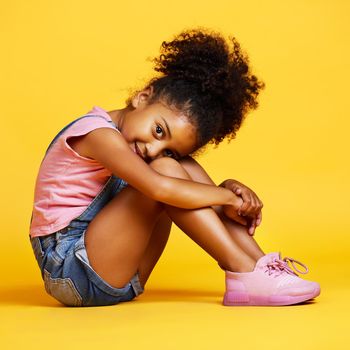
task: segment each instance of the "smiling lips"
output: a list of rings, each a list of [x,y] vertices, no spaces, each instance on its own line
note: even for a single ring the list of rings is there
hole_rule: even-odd
[[[135,150],[138,155],[143,159],[144,158],[141,152],[136,143],[135,141]]]

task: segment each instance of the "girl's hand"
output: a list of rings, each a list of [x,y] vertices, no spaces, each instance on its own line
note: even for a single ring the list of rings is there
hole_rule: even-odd
[[[243,217],[238,215],[238,211],[243,204],[243,199],[242,201],[241,197],[237,196],[231,204],[222,205],[222,210],[226,217],[230,219],[239,223],[244,226],[247,226],[248,222],[248,220],[247,219]]]
[[[238,196],[242,198],[243,202],[242,206],[238,210],[237,214],[241,217],[247,218],[246,221],[249,227],[248,232],[250,235],[254,235],[254,233],[256,226],[259,226],[262,220],[262,215],[261,211],[263,204],[254,192],[249,188],[236,180],[231,179],[227,179],[219,186],[229,189]]]

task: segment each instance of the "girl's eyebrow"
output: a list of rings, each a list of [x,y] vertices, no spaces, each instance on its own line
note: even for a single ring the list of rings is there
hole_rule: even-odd
[[[168,124],[164,118],[165,117],[161,117],[165,124],[168,132],[170,136],[171,137],[172,137]]]
[[[165,118],[161,116],[161,117],[165,124],[170,137],[172,137],[169,126],[165,119],[163,119]],[[182,158],[180,154],[176,151],[174,149],[174,152],[176,155],[178,159]]]

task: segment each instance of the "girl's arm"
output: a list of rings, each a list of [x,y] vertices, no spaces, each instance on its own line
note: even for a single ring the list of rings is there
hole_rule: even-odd
[[[231,190],[221,187],[199,183],[191,180],[181,179],[162,175],[157,172],[136,154],[132,150],[122,135],[117,131],[107,128],[100,128],[92,131],[85,135],[70,139],[70,145],[82,156],[96,160],[115,175],[123,179],[130,185],[152,199],[174,206],[188,209],[192,209],[217,205],[232,205],[238,209],[242,202],[240,198],[234,194]]]

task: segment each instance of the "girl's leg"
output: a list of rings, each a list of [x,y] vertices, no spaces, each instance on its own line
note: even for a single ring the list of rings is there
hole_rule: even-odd
[[[117,288],[123,287],[132,277],[139,268],[145,254],[155,226],[164,210],[171,219],[192,239],[206,251],[224,268],[228,270],[240,272],[253,270],[256,261],[244,252],[235,242],[214,210],[210,207],[190,210],[174,207],[152,200],[130,186],[127,186],[102,209],[91,222],[86,232],[85,244],[90,263],[97,273],[111,285]],[[192,179],[180,163],[168,157],[154,160],[150,165],[157,171],[165,175],[187,179]]]
[[[138,268],[139,278],[142,287],[144,287],[150,275],[163,252],[168,241],[169,236],[171,231],[172,221],[167,214],[166,211],[163,211],[154,228],[145,252]]]
[[[247,227],[244,226],[226,217],[222,212],[221,206],[213,206],[213,208],[221,219],[224,224],[226,228],[233,238],[238,245],[250,256],[256,261],[265,254],[251,235],[249,235]],[[190,175],[193,180],[197,182],[214,185],[216,185],[199,163],[189,156],[180,161],[181,164]]]
[[[139,267],[139,273],[141,285],[144,287],[152,271],[162,254],[168,240],[171,228],[172,222],[166,212],[163,212],[154,229],[145,253]],[[213,206],[213,208],[221,219],[227,230],[239,246],[250,256],[256,261],[265,254],[261,249],[253,237],[249,235],[246,227],[227,218],[222,212],[220,206]],[[195,160],[190,157],[188,157],[178,162],[182,165],[193,180],[202,183],[216,185],[203,168]]]

